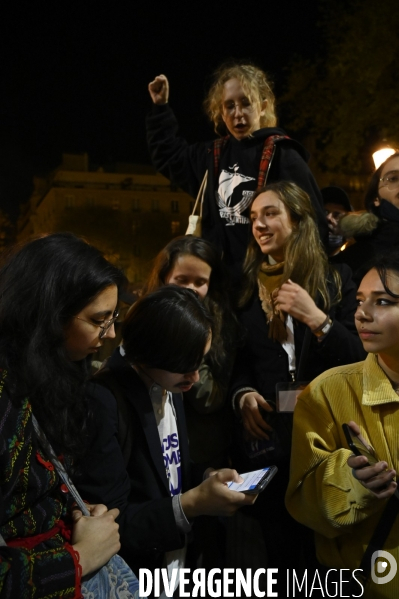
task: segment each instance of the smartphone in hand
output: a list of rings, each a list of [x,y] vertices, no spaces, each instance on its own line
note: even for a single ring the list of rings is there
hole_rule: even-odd
[[[249,494],[257,494],[264,490],[277,472],[278,470],[276,466],[271,466],[258,470],[241,474],[239,475],[245,480],[240,483],[231,482],[227,485],[229,489]]]
[[[381,461],[378,457],[373,447],[365,441],[361,435],[356,435],[348,424],[343,424],[342,427],[348,444],[354,455],[359,456],[361,455],[366,457],[368,461],[363,467],[369,466]],[[397,488],[395,492],[395,496],[399,499],[399,488]]]
[[[349,425],[345,423],[342,426],[349,448],[351,449],[354,455],[358,456],[363,455],[368,459],[368,463],[364,466],[368,466],[376,463],[380,461],[376,454],[374,448],[370,445],[368,445],[362,437],[358,435],[356,435]]]

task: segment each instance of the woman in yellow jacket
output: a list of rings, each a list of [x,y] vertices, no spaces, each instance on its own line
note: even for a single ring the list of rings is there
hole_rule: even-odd
[[[337,570],[338,579],[342,569],[358,569],[365,551],[377,526],[389,497],[396,493],[396,474],[399,464],[399,254],[377,259],[362,280],[358,292],[358,307],[355,317],[357,329],[365,349],[369,354],[365,361],[332,369],[317,377],[302,393],[295,408],[290,481],[286,498],[287,507],[292,516],[315,531],[317,559],[323,565]],[[399,518],[395,519],[383,547],[376,548],[385,551],[384,560],[377,559],[372,565],[371,573],[363,596],[361,584],[355,585],[354,596],[399,598],[399,576],[396,572],[396,565],[399,560]],[[342,426],[348,422],[355,434],[360,434],[374,448],[379,460],[375,465],[369,465],[365,456],[354,457],[347,444]],[[321,576],[322,586],[329,582],[325,578]],[[342,579],[348,579],[351,575],[346,571]]]

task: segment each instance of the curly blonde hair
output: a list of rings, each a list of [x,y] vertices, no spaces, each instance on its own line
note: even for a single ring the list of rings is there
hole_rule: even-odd
[[[219,135],[225,135],[226,128],[222,118],[222,101],[224,84],[231,79],[237,79],[241,85],[251,102],[261,104],[266,100],[266,106],[260,118],[260,123],[262,127],[271,127],[277,125],[277,118],[275,112],[275,97],[271,87],[271,83],[264,71],[252,64],[246,63],[228,62],[230,63],[224,63],[213,73],[213,82],[204,101],[204,107],[207,114],[214,125],[215,132]]]

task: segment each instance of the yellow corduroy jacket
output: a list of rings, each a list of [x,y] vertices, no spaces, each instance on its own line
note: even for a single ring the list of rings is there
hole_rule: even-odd
[[[385,461],[398,472],[399,466],[399,398],[385,374],[378,364],[376,355],[369,354],[365,361],[328,370],[310,383],[300,396],[295,411],[291,463],[291,475],[286,497],[287,509],[295,519],[314,530],[318,561],[331,568],[358,568],[362,558],[386,504],[386,500],[379,500],[353,477],[347,463],[350,453],[341,424],[354,420],[360,427],[362,434],[373,446],[379,459]],[[377,585],[369,581],[367,596],[399,598],[399,571],[391,582]],[[399,564],[399,516],[393,526],[383,549],[391,554]]]

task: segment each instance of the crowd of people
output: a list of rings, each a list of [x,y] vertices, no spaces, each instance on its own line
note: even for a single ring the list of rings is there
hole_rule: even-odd
[[[91,359],[115,332],[119,297],[126,284],[125,276],[92,245],[68,232],[46,235],[15,247],[3,257],[0,272],[0,470],[1,474],[0,597],[139,598],[138,573],[165,567],[172,590],[178,593],[179,573],[183,566],[212,568],[227,565],[226,518],[239,510],[257,522],[266,550],[266,567],[302,571],[363,571],[354,596],[393,597],[399,594],[398,577],[381,584],[373,569],[380,550],[399,560],[396,471],[398,467],[399,363],[399,152],[392,156],[372,175],[363,213],[354,212],[344,191],[332,186],[321,191],[308,167],[306,150],[276,125],[275,99],[265,72],[250,64],[232,63],[218,68],[204,105],[219,137],[213,142],[190,145],[179,135],[177,120],[169,105],[168,77],[159,74],[149,85],[152,107],[147,119],[149,151],[156,169],[195,197],[205,178],[201,237],[189,235],[173,239],[158,255],[138,297],[123,319],[121,342],[96,372]],[[229,483],[242,481],[240,473],[277,465],[278,472],[264,492],[256,495],[229,489]],[[343,424],[375,459],[353,453],[343,429]],[[285,573],[278,583],[279,596],[284,596]],[[288,396],[292,407],[281,407]]]

